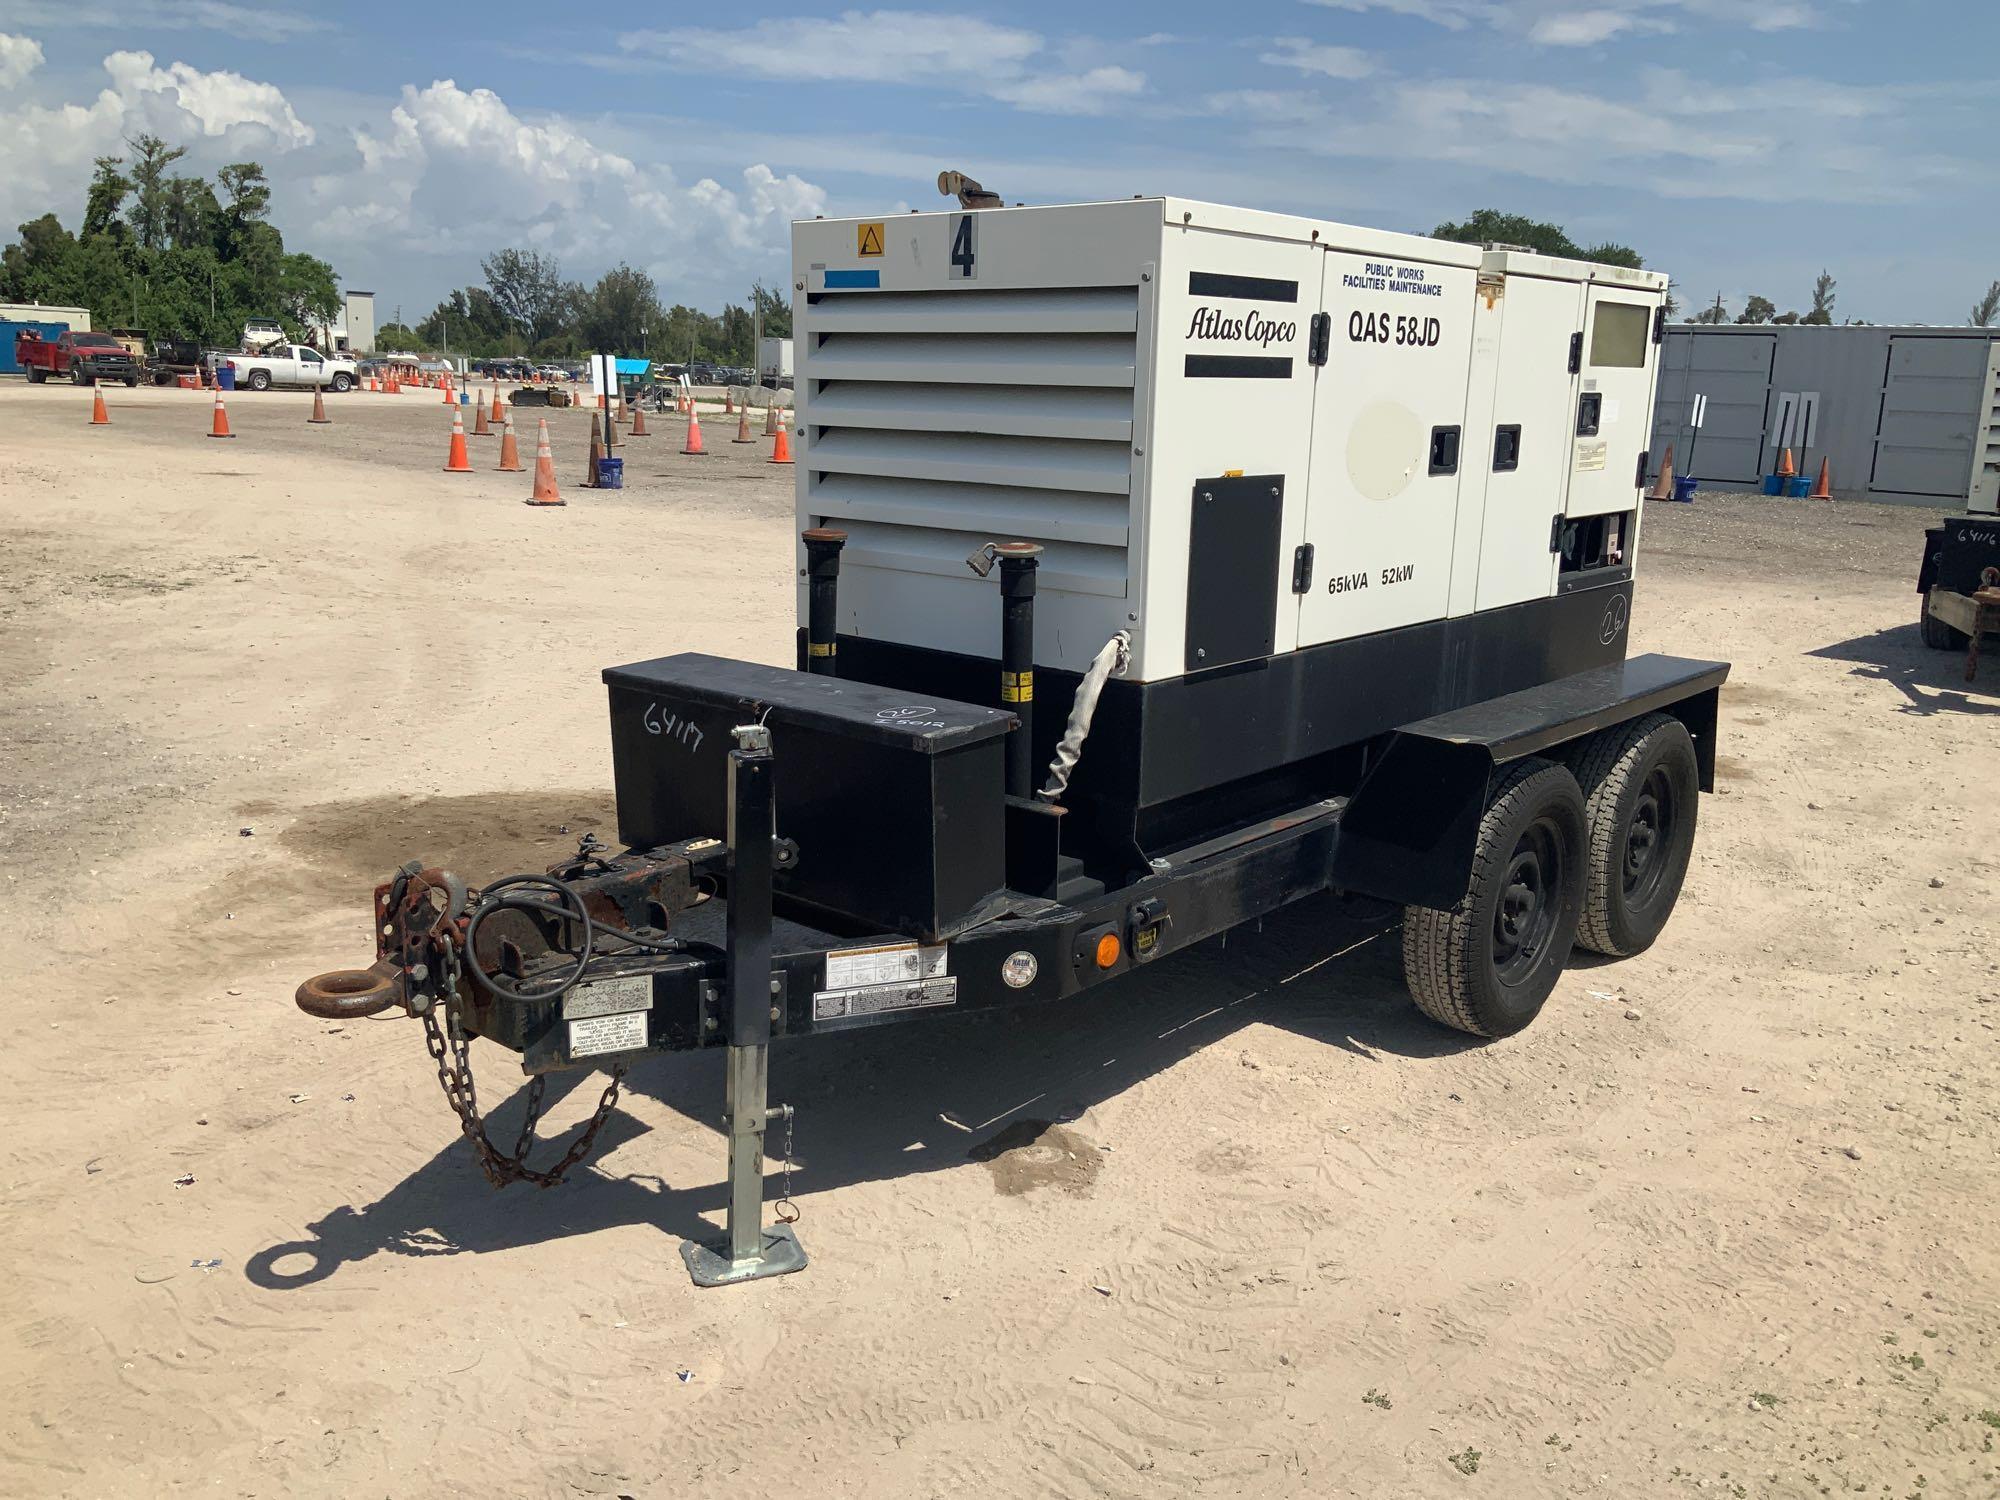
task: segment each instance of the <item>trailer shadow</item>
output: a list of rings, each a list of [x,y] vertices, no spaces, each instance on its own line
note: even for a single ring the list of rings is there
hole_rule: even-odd
[[[1429,1022],[1412,1007],[1402,986],[1393,908],[1315,897],[1224,938],[1211,939],[1083,1000],[1065,1004],[935,1017],[902,1026],[834,1034],[772,1049],[771,1098],[797,1107],[800,1145],[794,1186],[801,1198],[861,1182],[883,1181],[964,1166],[999,1133],[1070,1120],[1254,1022],[1274,1025],[1350,1052],[1356,1061],[1447,1056],[1481,1044]],[[624,1085],[716,1131],[713,1177],[680,1187],[651,1176],[582,1169],[546,1195],[524,1186],[494,1193],[461,1137],[373,1204],[343,1204],[308,1226],[309,1238],[266,1246],[246,1261],[251,1282],[274,1291],[304,1287],[379,1253],[416,1256],[492,1252],[635,1223],[654,1223],[670,1238],[713,1239],[723,1202],[722,1055],[712,1052],[651,1057],[634,1066]],[[600,1157],[645,1135],[644,1122],[615,1110],[598,1140]],[[602,1075],[582,1071],[549,1078],[550,1104],[580,1090],[593,1102]],[[524,1084],[493,1111],[493,1139],[511,1141],[525,1094]],[[572,1130],[540,1147],[552,1157],[575,1136]]]
[[[1947,712],[1980,715],[2000,714],[2000,673],[1988,666],[1983,682],[1965,683],[1963,677],[1965,654],[1963,650],[1937,650],[1924,646],[1916,624],[1893,627],[1823,646],[1805,653],[1813,657],[1856,664],[1850,675],[1859,679],[1886,683],[1902,694],[1905,700],[1896,711],[1924,717]]]

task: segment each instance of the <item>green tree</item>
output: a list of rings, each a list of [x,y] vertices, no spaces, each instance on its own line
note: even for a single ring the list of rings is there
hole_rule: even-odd
[[[497,252],[480,263],[488,294],[506,318],[525,341],[532,343],[558,333],[569,316],[576,289],[562,280],[557,259],[534,251],[509,248]]]
[[[1735,320],[1738,324],[1751,325],[1762,325],[1770,322],[1776,312],[1775,305],[1768,299],[1753,293],[1747,300],[1743,311]]]
[[[1722,294],[1718,291],[1715,302],[1694,316],[1690,321],[1697,324],[1708,325],[1719,325],[1728,321],[1727,313]]]
[[[585,346],[596,353],[631,354],[642,348],[647,335],[657,337],[665,321],[654,282],[648,274],[622,263],[604,274],[583,298],[579,309],[578,332]]]
[[[1968,320],[1969,326],[1985,328],[1994,326],[1996,318],[2000,318],[2000,279],[1990,284],[1985,294],[1974,303]]]
[[[186,147],[171,147],[157,135],[143,134],[136,139],[127,139],[126,143],[132,154],[130,175],[133,201],[128,215],[141,249],[157,250],[169,242],[169,185],[166,169],[186,155]]]
[[[788,337],[792,335],[792,309],[789,299],[782,291],[767,287],[760,281],[753,285],[751,295],[752,311],[760,316],[763,337]]]
[[[1813,290],[1811,308],[1799,321],[1804,324],[1827,325],[1832,324],[1832,311],[1836,298],[1834,289],[1837,284],[1832,276],[1823,269],[1816,279]]]
[[[376,346],[378,350],[387,353],[405,352],[412,353],[425,353],[430,351],[430,344],[413,329],[402,323],[392,321],[378,327],[376,334]]]
[[[132,189],[132,183],[122,170],[122,158],[106,156],[95,158],[93,176],[89,188],[84,216],[78,235],[79,240],[88,240],[104,234],[122,235],[124,228],[120,215],[124,201]]]
[[[1579,247],[1560,225],[1491,209],[1478,209],[1464,221],[1439,223],[1431,233],[1436,238],[1468,244],[1497,244],[1519,246],[1545,255],[1586,260],[1638,269],[1643,268],[1643,260],[1634,249],[1608,241],[1586,248]]]
[[[1773,325],[1788,326],[1794,326],[1801,322],[1801,316],[1795,311],[1789,311],[1774,316],[1769,320]]]

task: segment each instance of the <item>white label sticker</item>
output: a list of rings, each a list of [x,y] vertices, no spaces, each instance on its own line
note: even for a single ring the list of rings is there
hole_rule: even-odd
[[[1602,420],[1607,424],[1614,424],[1619,421],[1622,409],[1620,399],[1606,396],[1603,402]]]
[[[1608,439],[1592,442],[1581,442],[1577,443],[1575,469],[1579,472],[1593,472],[1605,469],[1608,450]]]
[[[579,985],[564,996],[561,1013],[565,1019],[575,1019],[650,1009],[653,1002],[652,978],[646,974],[602,980]]]
[[[647,1013],[642,1010],[624,1013],[592,1016],[569,1021],[569,1051],[572,1059],[646,1048],[647,1040]]]
[[[907,983],[886,983],[817,991],[814,998],[814,1015],[818,1022],[867,1016],[892,1011],[950,1005],[956,1004],[956,977],[944,976]]]
[[[941,977],[948,972],[948,945],[920,946],[911,942],[874,947],[831,951],[826,956],[825,986],[831,990],[867,985]]]

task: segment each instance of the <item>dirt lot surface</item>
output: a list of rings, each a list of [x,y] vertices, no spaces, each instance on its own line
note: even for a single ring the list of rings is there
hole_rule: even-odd
[[[790,654],[790,476],[710,420],[706,459],[681,459],[676,422],[630,445],[623,493],[581,492],[583,417],[554,414],[567,509],[526,508],[527,476],[491,474],[495,439],[474,439],[475,476],[442,475],[448,423],[428,398],[342,397],[317,429],[298,394],[233,398],[234,442],[210,441],[203,397],[113,390],[111,427],[91,429],[78,392],[0,386],[1,970],[11,1024],[0,1239],[0,1494],[30,1496],[679,1496],[708,1493],[886,1496],[1988,1496],[2000,1492],[1999,993],[2000,663],[1973,687],[1915,640],[1919,510],[1714,497],[1648,514],[1634,647],[1730,659],[1720,771],[1679,915],[1648,955],[1572,968],[1535,1027],[1484,1047],[1423,1021],[1402,995],[1393,930],[1316,901],[1065,1008],[930,1022],[777,1048],[772,1096],[794,1102],[806,1275],[711,1293],[690,1287],[676,1242],[719,1218],[721,1058],[660,1058],[636,1068],[592,1164],[559,1190],[492,1192],[471,1163],[411,1021],[313,1022],[290,999],[300,978],[368,956],[367,888],[412,853],[449,861],[472,880],[544,863],[612,820],[601,667],[689,647],[777,662]],[[482,1042],[483,1101],[516,1119],[519,1070]],[[560,1139],[596,1102],[600,1077],[561,1079],[550,1132]]]

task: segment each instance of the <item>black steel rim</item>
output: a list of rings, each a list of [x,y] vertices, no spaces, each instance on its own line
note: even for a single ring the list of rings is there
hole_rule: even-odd
[[[1664,765],[1655,766],[1643,781],[1626,833],[1622,872],[1622,890],[1628,911],[1643,909],[1660,893],[1669,864],[1677,811],[1671,780]]]
[[[1564,878],[1562,836],[1552,818],[1540,817],[1524,830],[1510,855],[1494,917],[1492,956],[1497,979],[1504,985],[1519,985],[1533,972],[1550,945],[1559,914]]]

